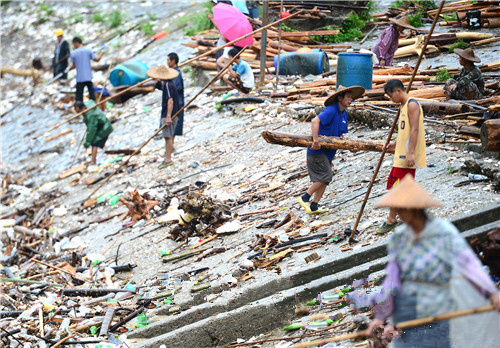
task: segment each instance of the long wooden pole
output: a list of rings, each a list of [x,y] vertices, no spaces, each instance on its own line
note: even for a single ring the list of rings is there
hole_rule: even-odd
[[[396,325],[401,329],[406,329],[429,324],[439,321],[447,320],[463,316],[481,313],[491,311],[495,309],[493,305],[488,305],[488,306],[452,312],[441,315],[434,316],[402,322]],[[362,331],[353,333],[329,338],[325,339],[308,342],[299,344],[292,346],[292,348],[300,348],[309,347],[315,345],[322,345],[331,342],[335,342],[352,339],[361,338],[368,336],[368,333],[365,331]],[[438,16],[434,17],[438,19]]]
[[[280,23],[278,37],[279,35],[278,42],[278,52],[277,56],[278,56],[277,60],[276,73],[276,79],[275,90],[277,90],[279,81],[280,58],[281,49],[282,27],[282,26]],[[280,7],[280,18],[283,14],[283,0],[281,0]]]
[[[398,123],[400,113],[400,109],[399,109],[386,140],[385,146],[382,152],[376,168],[369,185],[363,202],[357,217],[357,219],[349,239],[349,243],[355,242],[354,237],[362,215],[367,202],[369,197],[374,183],[386,153],[386,149],[390,142],[396,126]],[[437,14],[434,19],[429,33],[426,37],[425,43],[419,56],[418,60],[414,69],[410,80],[406,89],[406,93],[409,93],[413,82],[428,44],[438,20],[445,1],[443,0],[440,4]]]
[[[214,53],[218,50],[231,45],[243,39],[251,36],[262,31],[267,29],[272,26],[276,25],[286,20],[293,18],[299,14],[303,13],[303,10],[302,10],[287,17],[274,22],[236,39],[227,43],[224,45],[213,49],[193,58],[183,62],[178,65],[181,67],[208,55],[210,55]],[[143,81],[142,81],[135,85],[129,87],[118,93],[103,100],[91,107],[82,112],[78,113],[66,120],[52,127],[35,138],[38,138],[74,119],[86,112],[112,99],[113,98],[123,94],[152,80],[153,79],[149,78]]]
[[[261,39],[260,62],[260,82],[259,84],[261,88],[265,85],[265,70],[266,66],[267,34],[267,30],[262,31]],[[262,4],[263,12],[262,17],[262,22],[264,25],[268,24],[268,20],[269,6],[268,0],[263,0]]]
[[[141,151],[141,149],[145,146],[158,134],[168,125],[166,123],[160,128],[148,139],[139,147],[124,161],[122,161],[121,165],[99,185],[84,201],[87,201],[115,175],[123,167],[128,163],[131,158]],[[223,74],[228,67],[245,51],[247,47],[245,47],[234,57],[230,60],[226,66],[216,75],[186,104],[172,116],[172,120],[174,119],[195,100],[201,94],[214,82],[218,80]]]

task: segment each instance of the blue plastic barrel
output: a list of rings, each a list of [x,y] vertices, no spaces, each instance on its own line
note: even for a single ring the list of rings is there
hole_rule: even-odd
[[[134,85],[148,78],[149,77],[145,74],[149,67],[141,61],[134,61],[130,62],[126,62],[118,65],[111,71],[109,79],[113,86]]]
[[[345,87],[356,86],[361,86],[368,90],[368,89],[372,89],[373,65],[372,64],[372,54],[368,53],[341,53],[338,55],[337,72],[337,86],[341,85]]]
[[[279,75],[300,75],[305,76],[310,74],[314,75],[318,75],[329,71],[330,67],[328,57],[325,52],[318,52],[302,53],[288,52],[286,53],[280,54],[280,58]],[[277,68],[278,58],[277,54],[274,58],[274,64],[276,70]]]

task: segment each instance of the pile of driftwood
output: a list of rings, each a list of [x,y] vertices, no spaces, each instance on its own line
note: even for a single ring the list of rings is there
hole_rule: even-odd
[[[350,10],[361,11],[368,10],[368,7],[364,6],[360,6],[356,3],[344,2],[341,3],[337,2],[315,1],[305,1],[283,0],[283,2],[279,1],[269,1],[269,12],[278,18],[282,4],[285,10],[292,14],[303,9],[303,13],[298,15],[296,18],[309,19],[322,19],[337,15],[339,10]]]
[[[326,44],[313,40],[311,36],[332,35],[336,35],[340,31],[334,30],[296,31],[292,32],[280,31],[277,27],[272,27],[267,30],[266,61],[266,66],[269,72],[274,72],[274,58],[278,53],[279,46],[280,53],[295,52],[302,50],[320,49],[328,54],[329,59],[335,60],[338,53],[345,52],[352,46],[344,44],[332,45],[334,44]],[[198,37],[192,37],[192,42],[184,43],[183,45],[193,48],[196,53],[202,54],[215,48],[218,37],[218,32],[215,28],[198,34]],[[248,50],[242,53],[241,58],[246,61],[255,72],[260,72],[260,68],[261,46],[262,33],[257,33],[254,37],[254,41],[252,47]],[[215,54],[200,58],[189,65],[207,70],[217,70],[216,63]],[[262,23],[258,20],[252,18],[250,21],[255,29],[262,27]],[[278,38],[281,36],[281,44]]]
[[[440,16],[446,19],[438,24],[442,26],[463,27],[463,28],[468,27],[467,18],[472,15],[476,15],[483,28],[493,28],[500,27],[500,1],[496,0],[491,0],[489,1],[476,1],[478,2],[461,1],[449,4],[443,7]],[[434,17],[438,10],[431,10],[427,12],[430,17]],[[454,19],[448,18],[452,16],[455,17]]]

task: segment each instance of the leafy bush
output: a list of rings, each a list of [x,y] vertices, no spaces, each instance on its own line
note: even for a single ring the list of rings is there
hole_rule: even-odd
[[[468,45],[464,40],[460,39],[458,39],[455,43],[450,46],[449,51],[451,53],[453,53],[456,48],[465,49]]]
[[[211,1],[207,1],[207,2],[203,4],[203,7],[201,11],[193,15],[188,15],[182,18],[188,22],[188,27],[184,29],[185,34],[189,36],[193,36],[202,31],[214,28],[213,24],[208,17],[208,14],[212,13],[212,6]]]
[[[149,35],[153,35],[154,33],[153,29],[154,25],[149,23],[145,23],[141,25],[141,30],[142,30],[144,34]]]
[[[390,8],[394,8],[397,9],[402,8],[406,8],[408,7],[408,3],[404,1],[400,0],[396,0],[390,4]]]
[[[96,10],[91,17],[91,20],[94,22],[105,22],[106,20],[106,16],[100,10]]]
[[[457,18],[456,13],[452,15],[449,15],[443,14],[443,19],[448,22],[449,21],[457,21]]]
[[[123,21],[123,17],[121,12],[117,10],[114,10],[108,18],[108,27],[111,29],[115,28],[121,25]]]
[[[439,69],[436,75],[436,81],[439,82],[444,82],[449,79],[454,77],[452,76],[454,75],[450,75],[449,71],[445,68],[443,69]]]
[[[297,30],[291,28],[284,24],[281,24],[281,29],[286,32],[297,32]]]
[[[71,25],[82,22],[84,19],[84,17],[80,14],[76,12],[73,12],[75,13],[72,13],[68,16],[67,21],[68,25]]]
[[[424,22],[422,21],[423,15],[421,11],[419,9],[414,15],[410,15],[408,16],[409,24],[416,28],[420,27],[424,25]]]

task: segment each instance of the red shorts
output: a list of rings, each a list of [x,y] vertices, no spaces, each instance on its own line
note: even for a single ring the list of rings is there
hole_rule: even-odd
[[[394,186],[398,184],[401,179],[402,179],[408,174],[412,175],[413,178],[415,178],[415,173],[416,169],[407,168],[403,168],[393,167],[389,175],[389,177],[387,183],[387,189],[390,189]]]

